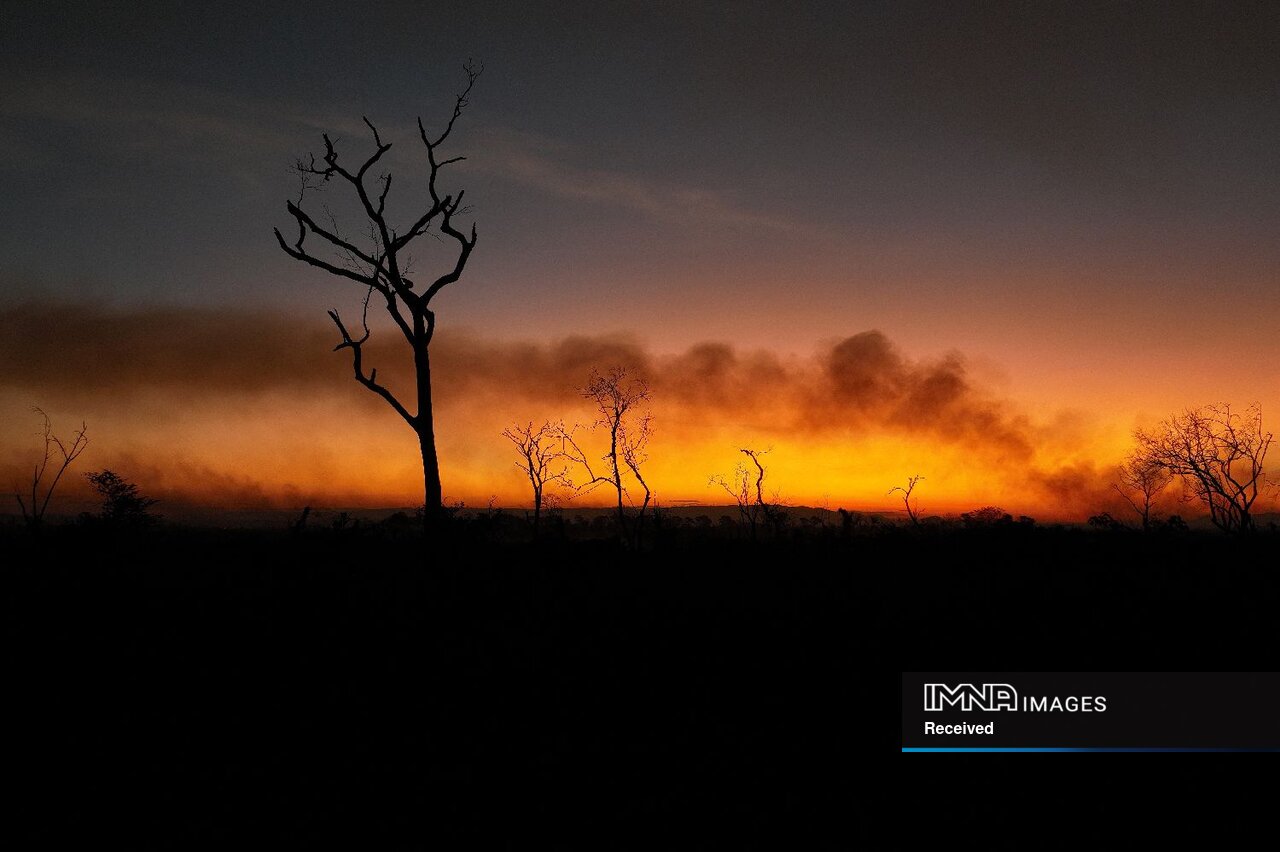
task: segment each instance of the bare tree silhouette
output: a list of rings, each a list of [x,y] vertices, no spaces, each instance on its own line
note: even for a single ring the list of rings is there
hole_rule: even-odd
[[[624,471],[630,471],[631,476],[644,492],[634,531],[633,543],[639,548],[645,515],[651,500],[651,491],[641,469],[648,458],[647,447],[653,431],[651,413],[638,409],[650,401],[650,392],[647,384],[642,378],[628,377],[625,367],[614,367],[603,373],[593,371],[589,381],[580,394],[595,405],[597,416],[591,428],[607,430],[609,437],[609,449],[600,457],[606,467],[600,474],[596,473],[589,458],[576,441],[576,429],[562,431],[564,451],[567,457],[585,470],[587,479],[574,487],[581,493],[606,484],[615,492],[616,516],[620,541],[627,538],[626,502],[631,499],[624,477]]]
[[[759,450],[743,448],[739,451],[748,458],[751,464],[739,463],[730,478],[718,475],[710,477],[709,484],[719,485],[735,500],[744,524],[748,526],[752,540],[756,541],[759,522],[776,522],[774,507],[763,498],[767,470],[760,459],[773,449]]]
[[[389,225],[385,212],[393,177],[388,171],[378,175],[372,188],[366,182],[367,175],[393,145],[383,140],[371,120],[363,118],[372,135],[375,150],[354,171],[340,163],[335,144],[327,133],[322,135],[326,152],[318,162],[314,154],[295,165],[301,184],[298,202],[287,202],[287,211],[296,220],[299,235],[291,245],[276,228],[274,232],[281,248],[293,258],[366,288],[361,337],[353,337],[335,309],[328,311],[342,338],[333,351],[350,348],[355,380],[385,400],[417,434],[422,459],[424,496],[424,523],[428,526],[442,514],[442,489],[435,441],[429,350],[437,321],[430,302],[443,288],[459,280],[476,243],[475,225],[468,234],[455,227],[454,218],[462,209],[463,191],[442,196],[436,182],[443,167],[466,158],[457,156],[439,160],[438,153],[465,107],[482,68],[468,62],[464,67],[466,83],[441,134],[431,138],[419,117],[417,126],[427,159],[430,206],[403,231]],[[414,413],[377,379],[377,369],[365,372],[362,347],[371,336],[367,320],[369,301],[375,292],[385,301],[386,311],[413,351],[417,408]],[[362,248],[342,236],[333,218],[329,227],[319,224],[301,208],[307,191],[321,188],[335,177],[350,185],[360,202],[369,232]],[[425,289],[417,290],[408,275],[413,260],[408,251],[415,240],[427,233],[435,222],[440,234],[457,244],[458,253],[452,268],[435,278]],[[321,240],[327,259],[312,253],[305,241],[310,234]]]
[[[652,492],[642,472],[642,468],[648,460],[647,446],[652,433],[652,414],[646,411],[633,426],[624,420],[619,429],[619,445],[623,461],[640,487],[643,491],[643,499],[639,507],[634,534],[635,545],[638,549],[642,540],[646,514],[651,502]]]
[[[909,478],[905,487],[900,486],[896,486],[888,492],[889,496],[898,491],[902,492],[904,505],[909,518],[913,526],[919,526],[917,508],[912,506],[911,501],[912,494],[919,482],[925,478],[917,473]]]
[[[1174,474],[1148,456],[1136,451],[1118,469],[1119,483],[1113,483],[1113,488],[1131,507],[1138,514],[1143,532],[1150,530],[1152,509],[1155,499],[1172,481]]]
[[[1255,527],[1251,509],[1266,481],[1264,462],[1274,434],[1264,430],[1260,405],[1250,406],[1244,414],[1235,413],[1227,403],[1187,410],[1164,421],[1151,433],[1140,430],[1135,433],[1140,459],[1183,479],[1189,499],[1198,500],[1207,507],[1213,524],[1226,533],[1251,533]]]
[[[14,495],[21,509],[24,522],[29,531],[36,534],[41,527],[51,498],[64,473],[83,452],[88,444],[87,427],[84,423],[68,443],[53,434],[49,417],[40,407],[32,410],[40,416],[43,422],[43,455],[34,466],[29,491],[29,506],[21,486],[15,486]],[[56,470],[51,470],[50,462],[56,463]],[[55,451],[61,459],[55,458]]]
[[[515,465],[526,475],[532,488],[533,506],[533,532],[535,540],[539,535],[541,514],[549,496],[544,494],[547,485],[557,482],[568,484],[568,470],[562,437],[565,433],[564,425],[545,422],[537,428],[531,421],[526,424],[517,424],[507,429],[502,433],[515,447],[521,458]]]

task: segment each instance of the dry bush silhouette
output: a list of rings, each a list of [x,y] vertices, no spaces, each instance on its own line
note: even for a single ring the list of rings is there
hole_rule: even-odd
[[[606,466],[598,473],[576,439],[577,428],[562,430],[565,457],[585,471],[586,479],[573,486],[578,493],[586,493],[600,486],[608,486],[615,494],[617,527],[620,541],[630,540],[637,549],[641,543],[646,513],[652,498],[652,491],[643,474],[643,468],[648,459],[648,445],[653,433],[652,415],[645,407],[650,401],[649,386],[642,378],[629,377],[626,368],[614,367],[603,373],[593,371],[587,385],[581,389],[581,396],[594,404],[597,416],[590,428],[608,432],[608,448],[599,460]],[[642,501],[637,505],[627,484],[627,473],[643,493]],[[626,509],[628,504],[637,509],[636,523],[629,527]]]
[[[987,506],[961,514],[961,520],[966,528],[986,528],[1011,525],[1014,519],[1012,515],[1001,508],[996,506]]]
[[[1241,414],[1233,412],[1230,405],[1218,404],[1187,410],[1164,421],[1153,432],[1139,431],[1134,434],[1139,447],[1135,456],[1141,464],[1153,466],[1181,479],[1185,487],[1184,499],[1198,501],[1208,509],[1212,523],[1227,534],[1247,534],[1255,530],[1251,509],[1266,483],[1264,462],[1274,435],[1264,429],[1261,408],[1255,404]]]
[[[142,494],[138,485],[107,469],[101,471],[86,473],[86,478],[102,500],[97,520],[114,527],[139,528],[154,525],[160,519],[148,510],[159,502]]]
[[[375,151],[353,170],[340,163],[339,154],[328,133],[322,135],[326,151],[318,162],[314,154],[295,165],[301,183],[298,202],[289,201],[286,208],[299,227],[296,239],[291,245],[276,228],[274,232],[281,248],[293,258],[366,288],[359,338],[353,337],[335,309],[328,311],[342,338],[334,350],[351,349],[355,380],[385,400],[415,432],[419,442],[423,470],[424,522],[428,526],[442,516],[442,490],[435,442],[429,350],[437,321],[430,302],[443,288],[459,280],[477,241],[474,223],[467,234],[455,225],[454,219],[462,210],[463,192],[442,195],[436,183],[442,168],[466,158],[459,156],[441,159],[437,155],[469,101],[470,93],[482,69],[468,62],[464,67],[466,83],[442,132],[432,139],[419,117],[417,124],[428,165],[427,186],[431,206],[402,230],[389,224],[385,210],[393,179],[389,171],[379,174],[371,188],[367,176],[393,144],[384,141],[369,118],[362,119],[372,134]],[[362,346],[369,340],[368,305],[375,292],[385,303],[386,312],[411,348],[414,362],[417,409],[414,413],[378,380],[376,368],[365,372]],[[308,192],[321,189],[335,178],[351,187],[361,204],[368,234],[359,245],[343,237],[333,216],[326,227],[301,208]],[[432,236],[456,243],[458,253],[453,266],[420,290],[408,276],[414,260],[408,252],[417,239],[429,233],[434,223],[439,233]],[[305,242],[311,234],[320,240],[325,258],[312,252]]]
[[[21,509],[24,523],[27,529],[34,534],[40,530],[52,496],[65,472],[87,447],[87,425],[83,424],[68,443],[53,434],[50,419],[44,411],[37,407],[32,410],[42,418],[43,451],[41,458],[34,466],[28,493],[25,497],[21,486],[15,486],[14,495]],[[57,468],[49,468],[52,462]]]

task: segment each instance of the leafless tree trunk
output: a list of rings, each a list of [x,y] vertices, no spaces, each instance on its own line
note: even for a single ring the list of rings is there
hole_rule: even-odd
[[[546,422],[536,429],[531,420],[527,425],[517,424],[502,433],[516,448],[521,458],[515,465],[527,476],[531,486],[533,497],[533,534],[535,539],[539,537],[541,515],[545,500],[544,495],[546,486],[555,482],[567,482],[568,466],[558,465],[565,457],[560,439],[564,432],[563,425]]]
[[[314,155],[295,166],[302,182],[298,202],[287,202],[288,213],[297,221],[297,239],[289,244],[277,228],[274,233],[282,249],[291,257],[366,288],[361,336],[355,339],[334,309],[328,312],[342,337],[334,350],[350,349],[355,380],[382,398],[416,432],[423,468],[424,522],[429,526],[441,517],[442,491],[435,439],[429,347],[435,331],[436,317],[430,306],[433,298],[445,287],[459,280],[476,243],[475,225],[465,234],[453,221],[462,209],[463,193],[441,195],[436,183],[442,168],[465,157],[437,158],[465,106],[481,69],[469,63],[465,66],[466,84],[442,133],[432,139],[419,117],[417,129],[427,157],[429,207],[402,231],[388,224],[386,206],[393,175],[383,172],[369,185],[367,175],[391,147],[368,118],[363,118],[372,135],[374,150],[354,171],[342,165],[333,141],[323,133],[325,152],[319,162]],[[369,299],[376,293],[384,300],[387,313],[413,351],[417,411],[413,412],[377,380],[377,369],[365,370],[362,347],[371,336],[367,320]],[[321,188],[335,178],[350,186],[360,203],[370,234],[362,247],[342,236],[333,217],[329,226],[321,225],[301,207],[307,191]],[[458,252],[452,268],[435,278],[424,290],[415,290],[415,282],[408,277],[413,261],[407,250],[435,224],[440,234],[456,244]],[[314,234],[329,257],[313,255],[305,240]]]
[[[1232,412],[1231,406],[1223,404],[1188,410],[1165,421],[1153,433],[1135,432],[1141,463],[1153,465],[1183,479],[1190,499],[1197,499],[1208,508],[1212,522],[1226,533],[1250,533],[1255,529],[1251,509],[1266,481],[1264,462],[1274,434],[1264,430],[1260,405],[1251,406],[1243,415]]]
[[[1169,485],[1173,478],[1173,473],[1150,458],[1140,453],[1134,453],[1118,470],[1119,483],[1113,484],[1113,488],[1131,507],[1139,516],[1143,532],[1150,531],[1152,508],[1156,497]]]
[[[911,505],[911,496],[918,483],[925,478],[917,474],[908,479],[906,487],[896,486],[887,493],[890,495],[901,490],[903,494],[903,500],[905,508],[912,525],[918,527],[919,523],[917,509]]]
[[[43,456],[34,466],[28,496],[25,500],[22,487],[15,487],[14,495],[21,509],[24,522],[28,530],[34,534],[39,532],[52,496],[64,473],[83,452],[87,446],[87,426],[82,423],[81,429],[75,433],[69,444],[52,433],[50,418],[41,408],[34,408],[43,421]],[[57,462],[56,471],[50,471],[50,462]],[[54,457],[55,448],[61,460]]]

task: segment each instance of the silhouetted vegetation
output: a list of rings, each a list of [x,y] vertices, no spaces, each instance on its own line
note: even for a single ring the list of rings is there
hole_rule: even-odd
[[[576,493],[587,493],[599,486],[607,486],[614,494],[619,541],[630,541],[637,549],[641,546],[645,517],[653,494],[641,469],[647,460],[647,447],[652,434],[652,416],[646,407],[650,401],[649,387],[643,379],[629,376],[625,367],[614,367],[602,373],[594,371],[580,394],[595,406],[596,418],[590,428],[608,433],[608,447],[600,459],[606,467],[600,471],[576,440],[576,429],[561,432],[563,455],[582,469],[586,476],[573,483]],[[632,526],[628,524],[627,505],[636,506],[627,481],[627,473],[643,494]]]
[[[85,516],[112,527],[136,529],[153,525],[160,519],[149,510],[159,501],[142,495],[138,485],[125,479],[109,469],[86,474],[86,478],[101,499],[101,507],[97,517]]]
[[[919,524],[917,509],[911,502],[912,495],[916,487],[924,478],[918,474],[909,477],[906,487],[900,486],[896,486],[887,493],[891,495],[898,491],[902,492],[902,498],[906,512],[911,523],[917,527]]]
[[[1151,433],[1140,431],[1134,434],[1139,446],[1136,465],[1182,478],[1188,499],[1199,501],[1207,510],[1212,523],[1226,533],[1249,533],[1255,530],[1252,508],[1266,483],[1264,462],[1274,435],[1263,427],[1261,408],[1255,404],[1241,416],[1225,404],[1187,410],[1164,421]]]
[[[88,445],[87,427],[84,423],[69,441],[64,441],[53,433],[50,419],[44,411],[38,407],[33,410],[41,417],[43,446],[41,457],[34,465],[29,488],[24,495],[23,487],[15,486],[14,496],[20,508],[24,524],[31,533],[37,533],[43,524],[50,501],[62,477],[73,462],[81,455]]]
[[[1141,452],[1136,452],[1117,470],[1120,482],[1112,486],[1129,505],[1139,517],[1142,530],[1150,531],[1152,520],[1152,510],[1156,499],[1172,481],[1174,475],[1168,468]]]
[[[503,432],[503,436],[513,444],[520,456],[516,466],[529,480],[532,491],[533,525],[533,537],[538,538],[543,510],[554,497],[546,492],[547,486],[556,483],[569,485],[568,466],[564,463],[566,456],[563,450],[565,430],[563,424],[552,424],[548,421],[537,427],[531,421],[526,424],[516,424]]]
[[[419,443],[424,479],[424,523],[438,519],[442,509],[442,490],[435,440],[429,348],[435,333],[436,319],[430,303],[443,288],[459,280],[478,239],[474,223],[468,235],[455,224],[454,217],[463,212],[463,192],[444,194],[436,185],[441,169],[465,157],[438,158],[442,147],[469,101],[470,93],[482,69],[469,63],[465,67],[466,83],[443,130],[433,138],[419,117],[417,125],[429,168],[426,184],[431,206],[406,227],[398,228],[389,223],[385,210],[393,176],[385,171],[376,178],[378,186],[370,187],[365,178],[391,147],[367,116],[362,119],[372,135],[375,150],[354,171],[342,164],[335,144],[327,133],[322,135],[325,151],[320,160],[313,155],[295,165],[300,181],[299,200],[287,202],[287,211],[297,221],[297,240],[289,244],[277,228],[274,232],[281,249],[295,259],[366,288],[361,321],[361,337],[354,338],[336,310],[328,311],[342,338],[334,350],[350,349],[355,380],[386,401],[415,432]],[[375,292],[384,300],[386,312],[413,352],[417,409],[412,414],[406,405],[378,380],[376,368],[365,371],[363,346],[371,335],[368,323],[368,304]],[[362,246],[343,236],[336,221],[321,225],[301,207],[308,192],[321,190],[335,178],[350,185],[362,206],[368,238]],[[409,276],[414,261],[409,251],[417,239],[429,233],[432,226],[459,249],[453,266],[420,290]],[[310,234],[321,240],[322,255],[313,254],[305,242]]]
[[[992,506],[987,506],[967,512],[962,513],[960,517],[965,527],[970,528],[982,528],[1011,525],[1013,521],[1012,515],[1000,507]]]
[[[773,529],[776,535],[786,523],[786,514],[777,498],[772,504],[764,496],[767,470],[762,461],[763,456],[771,452],[771,448],[763,450],[743,448],[738,451],[749,460],[750,466],[739,462],[730,478],[718,475],[712,476],[708,484],[718,485],[735,500],[743,526],[748,530],[751,540],[756,540],[759,526],[763,524]]]

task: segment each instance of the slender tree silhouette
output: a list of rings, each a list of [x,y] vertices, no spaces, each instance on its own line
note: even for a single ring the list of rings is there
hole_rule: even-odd
[[[547,501],[546,486],[556,482],[568,484],[568,468],[565,462],[564,444],[561,438],[565,433],[563,425],[546,422],[536,428],[530,420],[527,424],[517,424],[505,430],[503,434],[515,447],[521,458],[515,466],[525,474],[531,484],[533,505],[533,534],[535,539],[539,537],[541,514]]]
[[[38,533],[41,527],[52,496],[63,475],[70,466],[83,452],[88,445],[87,427],[84,423],[68,443],[53,434],[50,419],[44,411],[37,407],[32,410],[42,418],[43,455],[34,466],[29,491],[29,505],[21,487],[15,487],[14,495],[21,509],[24,522],[29,532]],[[57,464],[56,470],[50,468],[51,461]],[[62,459],[55,458],[54,450]]]
[[[1144,532],[1151,530],[1152,510],[1155,499],[1172,481],[1173,475],[1167,468],[1141,452],[1134,452],[1118,469],[1119,483],[1113,483],[1113,488],[1130,506],[1140,518],[1141,527]]]
[[[918,508],[913,506],[911,502],[911,496],[919,482],[925,478],[917,473],[909,478],[905,487],[901,486],[896,486],[887,493],[891,495],[896,492],[902,492],[904,505],[910,521],[913,526],[919,526],[918,512]]]
[[[615,492],[617,528],[620,542],[625,542],[629,536],[636,547],[640,546],[645,514],[653,495],[642,473],[642,467],[648,458],[647,447],[653,431],[651,413],[639,409],[650,401],[649,386],[643,379],[630,377],[624,367],[614,367],[604,373],[593,371],[589,381],[580,394],[596,406],[597,417],[591,428],[606,430],[609,436],[609,449],[600,457],[607,467],[601,474],[596,473],[589,458],[576,441],[576,428],[562,431],[564,451],[567,457],[585,470],[587,479],[574,487],[578,492],[585,492],[606,484]],[[628,471],[644,493],[634,529],[628,531],[625,502],[631,499],[625,480],[624,471]]]
[[[440,159],[439,152],[465,107],[482,68],[468,62],[464,67],[466,83],[442,132],[432,138],[419,117],[417,125],[428,165],[427,188],[431,205],[402,231],[389,225],[385,206],[393,182],[390,172],[380,174],[371,188],[366,178],[390,147],[367,117],[362,118],[373,136],[374,152],[353,170],[341,164],[334,142],[327,133],[322,135],[325,151],[319,162],[314,154],[295,165],[301,184],[298,201],[287,202],[287,211],[297,222],[297,238],[290,244],[277,228],[274,232],[281,248],[292,258],[367,288],[364,301],[361,336],[354,337],[335,310],[328,311],[342,338],[333,351],[350,349],[355,380],[383,399],[417,434],[422,461],[424,497],[424,524],[428,527],[442,515],[442,490],[435,439],[429,349],[437,324],[431,301],[443,288],[459,280],[477,241],[474,223],[467,234],[453,222],[462,209],[463,192],[442,195],[436,183],[443,167],[466,159],[460,156]],[[369,338],[368,305],[375,292],[383,299],[387,312],[413,352],[417,409],[413,412],[377,379],[377,369],[365,370],[362,348]],[[362,247],[340,235],[336,222],[326,228],[301,208],[307,191],[338,177],[355,191],[370,231]],[[452,267],[436,278],[422,291],[407,277],[412,261],[407,249],[428,231],[434,223],[441,235],[456,243],[458,253]],[[326,258],[313,253],[305,242],[310,234],[321,240]]]
[[[771,523],[776,527],[780,526],[782,515],[781,509],[771,504],[763,498],[763,489],[767,471],[761,460],[772,448],[761,450],[743,448],[739,450],[752,463],[750,468],[744,462],[737,465],[731,477],[717,475],[710,477],[709,484],[718,485],[734,499],[739,509],[741,519],[748,528],[752,540],[756,541],[758,527],[761,522]]]

